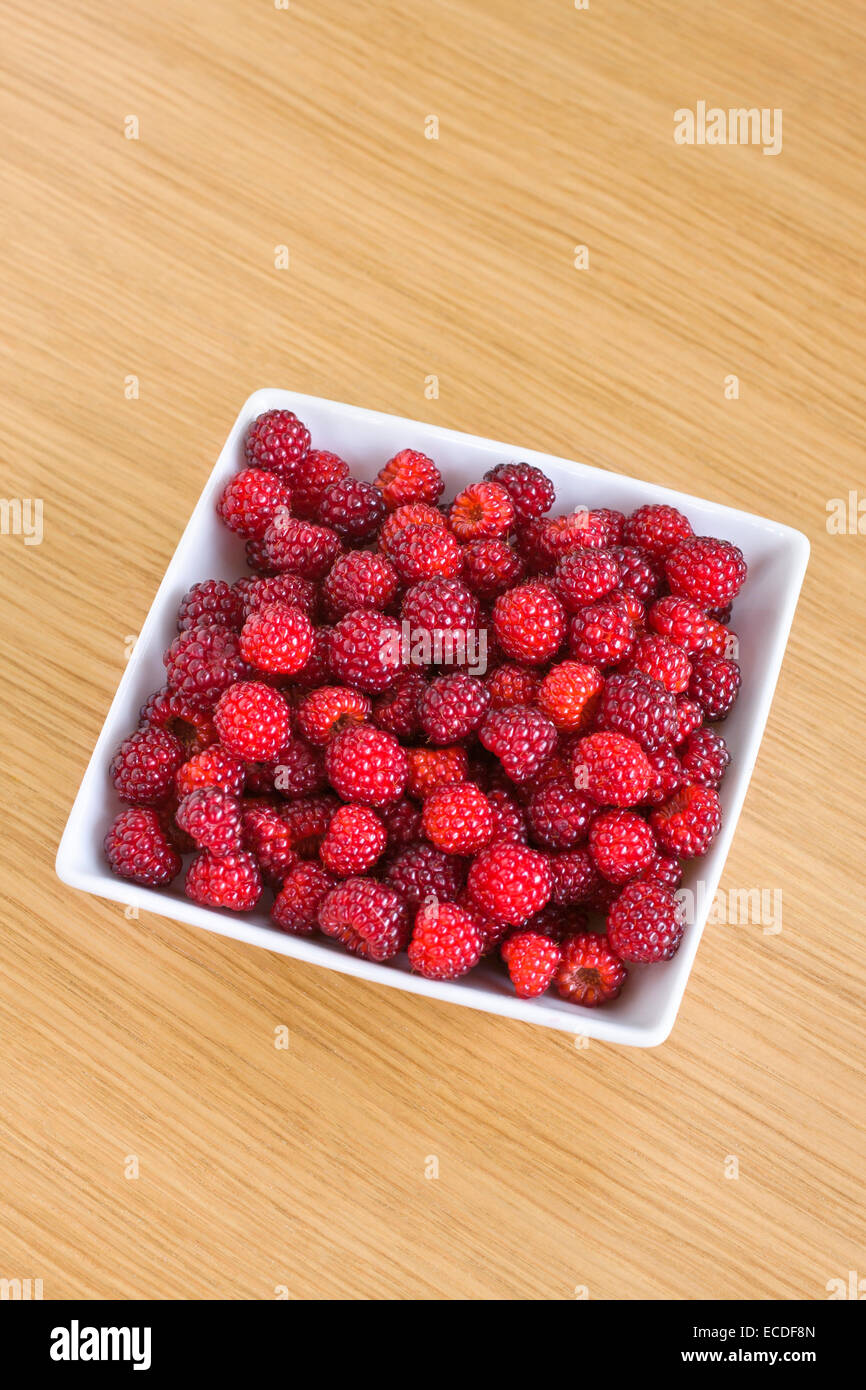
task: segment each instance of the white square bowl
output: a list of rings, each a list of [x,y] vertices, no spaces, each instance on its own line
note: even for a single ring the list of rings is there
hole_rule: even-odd
[[[740,812],[768,714],[809,553],[807,537],[789,527],[695,497],[549,455],[407,419],[277,389],[255,391],[244,404],[179,543],[148,614],[100,734],[71,811],[55,860],[58,877],[73,887],[331,969],[431,997],[599,1039],[635,1046],[655,1046],[666,1039],[675,1019]],[[186,898],[178,884],[158,891],[112,876],[101,853],[104,835],[119,806],[107,773],[115,747],[137,726],[139,709],[149,693],[163,684],[162,654],[175,635],[179,600],[193,584],[210,576],[232,580],[246,572],[243,543],[218,523],[214,506],[227,480],[242,463],[242,438],[250,420],[274,407],[294,410],[310,428],[315,446],[344,456],[359,476],[371,479],[389,456],[408,446],[433,456],[446,480],[446,499],[498,462],[521,459],[539,466],[555,481],[558,511],[605,505],[629,512],[643,503],[669,503],[687,513],[697,533],[721,536],[741,546],[749,566],[749,579],[734,608],[743,677],[739,698],[723,729],[733,758],[722,788],[723,828],[707,856],[688,865],[683,887],[702,882],[701,911],[690,921],[678,954],[669,962],[632,968],[620,998],[598,1009],[581,1008],[550,994],[534,1000],[518,1000],[504,976],[484,962],[463,981],[436,982],[411,973],[406,960],[380,965],[349,954],[334,941],[287,936],[271,926],[266,911],[240,915],[204,908]]]

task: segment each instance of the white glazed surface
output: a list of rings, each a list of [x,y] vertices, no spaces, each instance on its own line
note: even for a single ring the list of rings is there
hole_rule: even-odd
[[[706,910],[718,885],[762,737],[809,554],[808,540],[799,532],[777,523],[651,484],[548,455],[414,421],[276,389],[256,391],[243,406],[180,541],[149,612],[106,719],[75,800],[56,856],[57,875],[71,886],[324,967],[424,995],[595,1038],[629,1045],[652,1046],[663,1042],[673,1026],[705,924]],[[178,602],[194,583],[213,576],[234,580],[246,571],[243,544],[218,522],[214,504],[229,477],[242,463],[242,437],[249,420],[273,407],[294,410],[311,430],[314,446],[341,454],[361,477],[371,479],[385,461],[403,447],[421,449],[436,461],[446,480],[446,500],[498,462],[522,460],[541,466],[557,486],[556,512],[602,505],[629,511],[646,502],[665,502],[685,510],[697,533],[725,537],[741,547],[749,565],[749,579],[736,603],[733,626],[739,638],[743,680],[738,702],[722,728],[733,758],[721,790],[724,818],[720,835],[705,858],[689,863],[682,887],[703,883],[702,910],[687,928],[680,950],[669,963],[632,967],[620,998],[599,1010],[579,1008],[551,994],[532,1000],[516,999],[506,976],[486,962],[461,981],[438,983],[410,973],[405,957],[393,964],[374,964],[352,955],[329,940],[289,937],[270,926],[266,910],[240,915],[201,907],[184,897],[181,879],[166,890],[148,889],[113,876],[104,861],[101,841],[119,805],[107,774],[114,748],[137,726],[139,709],[148,695],[163,684],[162,654],[175,634]]]

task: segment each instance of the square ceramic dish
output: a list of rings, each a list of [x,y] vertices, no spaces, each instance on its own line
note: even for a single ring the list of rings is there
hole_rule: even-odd
[[[604,1040],[636,1046],[656,1046],[666,1038],[674,1022],[742,806],[768,714],[809,553],[807,538],[791,528],[705,500],[560,458],[431,425],[277,389],[255,392],[244,404],[182,536],[148,614],[104,724],[72,808],[56,858],[57,874],[71,886],[314,964],[426,996]],[[249,421],[272,408],[293,409],[311,430],[314,446],[343,455],[359,476],[369,479],[401,448],[414,447],[433,456],[446,480],[446,500],[498,462],[520,459],[541,466],[557,486],[556,512],[603,505],[629,512],[645,502],[668,503],[686,511],[698,534],[719,535],[741,546],[749,565],[749,579],[734,608],[744,683],[724,730],[733,758],[721,790],[724,826],[707,856],[688,865],[683,887],[703,881],[702,910],[688,926],[679,952],[669,963],[632,967],[621,998],[596,1010],[577,1007],[551,994],[530,1001],[516,998],[507,979],[484,962],[464,980],[440,983],[412,974],[406,961],[378,965],[349,954],[331,940],[292,937],[270,927],[266,911],[237,915],[200,906],[187,899],[178,883],[160,891],[113,877],[102,856],[102,839],[119,806],[109,781],[108,766],[116,746],[137,726],[138,712],[148,694],[163,684],[162,653],[174,637],[178,601],[195,582],[214,576],[233,580],[246,572],[243,543],[217,522],[215,503],[228,478],[242,465],[242,439]]]

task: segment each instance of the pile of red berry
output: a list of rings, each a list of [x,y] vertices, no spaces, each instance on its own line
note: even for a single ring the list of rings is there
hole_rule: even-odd
[[[145,702],[139,727],[120,746],[110,768],[117,795],[126,803],[104,840],[114,872],[148,886],[169,884],[191,854],[184,885],[188,897],[209,907],[249,911],[272,889],[271,920],[284,933],[323,933],[370,960],[386,961],[406,950],[412,969],[432,979],[456,979],[490,954],[502,958],[518,996],[535,997],[552,985],[565,1000],[594,1006],[618,995],[629,963],[668,960],[679,946],[685,924],[676,894],[683,859],[705,854],[722,824],[718,789],[730,759],[725,740],[711,727],[731,710],[741,681],[729,609],[747,574],[741,550],[726,541],[696,536],[687,517],[668,505],[643,505],[630,516],[601,507],[553,517],[554,485],[535,465],[503,462],[442,506],[443,479],[431,458],[407,448],[386,463],[373,483],[356,480],[341,457],[311,447],[310,433],[292,412],[275,409],[254,420],[245,438],[245,465],[227,484],[216,509],[223,523],[245,541],[249,573],[232,584],[214,578],[195,585],[179,605],[177,636],[165,654],[165,685]]]

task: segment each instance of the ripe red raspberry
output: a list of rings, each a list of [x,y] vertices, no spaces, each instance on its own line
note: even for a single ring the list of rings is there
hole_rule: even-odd
[[[267,805],[245,805],[241,813],[241,830],[243,847],[254,855],[265,878],[272,884],[279,884],[298,861],[298,855],[292,844],[292,831],[280,812]]]
[[[375,807],[395,801],[403,794],[408,776],[408,761],[406,753],[394,736],[387,732],[363,725],[357,725],[342,731],[328,743],[325,753],[325,766],[330,783],[343,799]]]
[[[212,717],[212,710],[209,699],[188,696],[167,686],[151,695],[142,707],[140,714],[141,724],[164,729],[179,739],[187,757],[191,757],[216,742],[217,736]]]
[[[520,582],[524,575],[525,565],[518,553],[502,539],[483,539],[471,542],[463,551],[463,575],[467,586],[483,600],[490,601]]]
[[[622,733],[636,740],[646,751],[651,752],[673,742],[677,729],[677,708],[675,696],[658,681],[640,672],[630,674],[612,675],[607,678],[598,706],[597,729]]]
[[[333,737],[347,727],[364,723],[371,714],[371,701],[365,696],[349,687],[324,686],[305,696],[298,708],[298,726],[301,733],[314,746],[324,746]]]
[[[436,577],[453,578],[460,574],[463,562],[462,552],[458,542],[450,531],[429,525],[410,525],[401,530],[388,545],[388,556],[401,581],[411,584]]]
[[[504,654],[513,660],[532,665],[544,664],[555,656],[565,636],[566,616],[562,605],[548,584],[534,579],[518,586],[497,598],[493,611],[493,627],[495,636]]]
[[[472,914],[455,904],[431,899],[418,909],[408,949],[408,957],[413,970],[428,978],[442,980],[456,979],[465,974],[478,963],[484,948],[484,936]]]
[[[268,556],[264,539],[258,540],[249,539],[245,543],[245,557],[247,566],[258,576],[263,577],[276,575],[277,571]]]
[[[684,915],[674,893],[658,883],[644,881],[627,885],[613,903],[608,914],[608,941],[619,957],[626,962],[647,963],[671,959],[680,945],[684,929]]]
[[[669,855],[682,858],[698,857],[706,853],[720,828],[722,820],[721,806],[717,792],[711,788],[698,785],[689,785],[678,790],[674,795],[651,812],[649,821],[659,847]]]
[[[366,608],[384,611],[395,598],[399,582],[398,575],[392,564],[382,555],[370,551],[352,550],[338,557],[322,585],[322,593],[328,617],[337,620],[353,610]]]
[[[402,530],[409,526],[418,525],[426,525],[447,530],[447,522],[445,516],[436,507],[421,503],[411,503],[400,506],[386,517],[380,529],[378,541],[380,551],[390,558],[390,547]]]
[[[639,599],[643,604],[653,600],[661,589],[663,580],[662,574],[657,566],[646,554],[632,546],[615,546],[610,552],[620,564],[620,575],[619,586],[621,590]]]
[[[693,537],[693,530],[688,518],[675,508],[664,504],[647,504],[638,508],[625,520],[624,537],[626,545],[638,548],[655,560],[662,560],[682,542]]]
[[[576,548],[602,549],[621,544],[624,526],[624,517],[622,513],[606,509],[578,509],[574,512],[554,519],[545,535],[544,544],[554,558],[558,559]]]
[[[517,782],[527,781],[536,775],[555,748],[557,740],[556,728],[548,717],[538,709],[525,706],[514,706],[506,709],[489,711],[478,733],[482,745],[498,757],[508,777]]]
[[[555,987],[560,995],[571,1002],[586,1007],[594,1007],[617,997],[626,978],[626,969],[617,955],[610,949],[606,937],[600,933],[582,933],[566,937],[561,944],[561,960],[554,978]]]
[[[334,674],[346,684],[370,694],[379,694],[392,685],[405,668],[402,664],[403,647],[401,626],[393,619],[371,609],[357,609],[342,617],[330,633],[329,648],[329,663]]]
[[[555,501],[555,489],[551,480],[537,466],[522,462],[500,464],[485,473],[484,479],[495,483],[505,489],[511,499],[517,520],[523,522],[536,518],[549,511]]]
[[[486,683],[490,696],[490,709],[503,709],[516,705],[532,705],[535,701],[540,683],[539,674],[532,669],[509,663],[497,667],[486,676]]]
[[[675,737],[672,742],[678,747],[690,733],[701,725],[703,720],[703,710],[700,704],[686,696],[678,696],[677,701],[677,728]]]
[[[242,623],[243,609],[242,600],[233,587],[223,580],[211,579],[195,585],[186,593],[179,606],[177,622],[178,631],[182,632],[192,628],[214,625],[225,626],[238,631]]]
[[[371,484],[349,476],[331,485],[324,493],[320,504],[317,518],[320,523],[331,528],[347,541],[356,544],[369,540],[376,534],[385,515],[385,504],[380,491]]]
[[[247,761],[270,761],[276,759],[289,740],[291,725],[290,711],[284,699],[278,692],[259,682],[248,681],[235,683],[221,695],[214,712],[214,720],[220,740],[225,747]]]
[[[248,427],[244,441],[244,455],[249,464],[275,472],[291,480],[299,462],[308,451],[310,443],[310,432],[292,411],[281,409],[275,409],[260,414]]]
[[[668,554],[666,561],[667,578],[672,593],[690,598],[705,608],[720,608],[730,603],[740,590],[747,576],[747,566],[740,549],[731,543],[711,537],[692,537],[679,545]]]
[[[279,515],[266,530],[263,541],[265,556],[275,572],[294,572],[310,580],[320,580],[327,572],[343,549],[339,534],[329,527],[286,515]]]
[[[411,629],[425,632],[464,633],[478,628],[480,620],[480,610],[477,599],[460,580],[446,578],[434,578],[416,583],[405,592],[401,607],[401,617],[409,624]]]
[[[656,852],[654,857],[648,868],[639,875],[638,881],[656,883],[674,892],[679,886],[683,875],[682,866],[678,860]]]
[[[706,640],[704,646],[704,650],[714,655],[732,660],[738,660],[739,650],[739,641],[738,636],[724,624],[708,614],[706,621],[707,625]]]
[[[477,482],[469,485],[457,495],[449,511],[449,522],[454,535],[463,542],[504,537],[511,529],[515,521],[515,508],[507,490],[494,482]]]
[[[490,701],[489,691],[480,679],[462,673],[437,677],[425,689],[419,703],[418,710],[421,727],[433,744],[444,745],[462,740],[477,730],[486,714]]]
[[[293,687],[314,688],[332,682],[335,677],[330,665],[330,651],[332,628],[326,625],[315,628],[311,654],[304,666],[294,676],[292,682]]]
[[[240,596],[242,601],[242,618],[244,622],[253,614],[275,602],[298,608],[312,618],[317,602],[317,589],[314,582],[299,575],[287,572],[275,576],[245,579],[234,586],[236,590],[243,583]]]
[[[386,829],[389,852],[396,854],[422,838],[421,807],[408,797],[404,797],[397,802],[380,810],[379,814]]]
[[[642,801],[652,786],[652,769],[645,752],[634,739],[616,732],[597,732],[581,739],[573,750],[571,767],[573,783],[577,789],[584,790],[599,803],[622,807],[630,807]]]
[[[316,517],[324,494],[329,487],[349,476],[349,466],[343,459],[331,452],[311,449],[295,466],[292,478],[292,495],[291,504],[293,513],[300,518],[312,520]]]
[[[240,805],[236,797],[214,787],[206,787],[193,791],[180,802],[175,818],[178,826],[187,833],[199,848],[206,849],[217,855],[225,855],[240,847],[241,831]]]
[[[666,800],[683,785],[684,777],[682,766],[672,747],[666,746],[647,754],[652,768],[653,778],[652,785],[644,800],[645,804],[657,805]]]
[[[550,900],[553,884],[551,870],[544,855],[525,846],[497,841],[480,852],[474,860],[469,871],[467,885],[470,898],[480,911],[494,920],[521,927]]]
[[[570,620],[568,633],[569,649],[572,656],[579,661],[604,668],[619,664],[632,650],[634,643],[634,632],[630,619],[620,606],[608,599],[581,608]]]
[[[301,796],[280,807],[280,817],[289,830],[290,844],[297,854],[306,859],[318,854],[319,847],[334,814],[341,804],[333,793],[327,793]]]
[[[515,535],[515,547],[530,574],[538,576],[552,576],[559,555],[554,555],[550,542],[554,524],[550,518],[542,516],[517,524]],[[574,541],[575,548],[579,548],[579,542]]]
[[[344,805],[337,811],[331,821],[320,848],[321,862],[328,871],[340,877],[366,873],[378,860],[386,846],[386,832],[381,820],[370,808],[360,805]]]
[[[121,800],[145,806],[156,806],[166,801],[173,793],[175,776],[186,757],[181,741],[172,734],[162,728],[148,727],[137,731],[122,742],[110,765],[110,775]]]
[[[483,792],[472,782],[460,782],[444,785],[432,791],[423,804],[422,825],[425,835],[435,847],[449,854],[469,855],[477,853],[492,839],[494,825],[493,811]]]
[[[669,691],[676,695],[687,690],[692,671],[688,655],[672,639],[656,633],[647,633],[638,638],[626,665],[629,672],[639,671],[659,682]]]
[[[557,565],[551,585],[568,613],[575,613],[581,608],[602,598],[619,585],[621,573],[620,563],[614,552],[606,550],[577,550],[566,553]]]
[[[182,859],[170,841],[156,811],[141,806],[123,810],[114,820],[104,838],[104,851],[111,870],[119,876],[149,886],[162,886],[172,881],[182,869]]]
[[[226,908],[236,911],[248,911],[254,908],[262,892],[262,882],[257,863],[252,855],[244,851],[237,851],[221,857],[203,849],[192,861],[188,869],[184,886],[187,897],[205,906]]]
[[[551,667],[542,680],[537,695],[537,706],[561,731],[574,732],[583,730],[589,726],[595,714],[605,682],[597,667],[574,661],[565,661]]]
[[[192,757],[179,768],[175,780],[175,790],[181,799],[196,789],[207,787],[215,787],[234,796],[239,796],[244,786],[245,769],[243,760],[219,744],[213,744]]]
[[[433,896],[442,901],[453,901],[462,887],[463,870],[459,859],[427,843],[420,842],[409,844],[390,861],[385,873],[385,880],[407,903],[412,908],[416,908],[427,899]]]
[[[408,448],[399,452],[384,465],[375,479],[375,486],[380,489],[387,508],[391,512],[404,505],[416,503],[435,504],[444,489],[444,479],[433,461],[423,453]]]
[[[264,672],[291,675],[302,669],[312,652],[314,636],[313,624],[301,609],[274,602],[259,609],[247,619],[240,635],[240,650],[243,657],[252,667]]]
[[[725,718],[736,700],[740,685],[740,668],[736,662],[704,652],[697,655],[692,659],[688,693],[690,698],[694,700],[702,707],[706,719],[711,722]]]
[[[523,998],[537,997],[547,990],[560,964],[561,954],[559,946],[555,940],[534,930],[528,930],[512,933],[503,943],[500,949],[501,956],[506,964],[517,995]]]
[[[533,838],[547,849],[572,849],[586,839],[591,820],[597,811],[597,805],[587,796],[573,787],[566,777],[555,777],[533,791],[525,809]]]
[[[722,780],[730,761],[730,755],[725,739],[711,729],[702,727],[688,734],[681,748],[679,755],[685,779],[687,783],[704,785],[717,788]]]
[[[554,905],[563,909],[569,909],[591,901],[602,881],[588,849],[580,846],[579,848],[550,855],[548,861],[553,883],[551,898]]]
[[[517,802],[503,788],[493,787],[488,790],[486,794],[493,813],[494,827],[492,839],[506,841],[518,844],[526,843],[528,833],[524,814]]]
[[[324,790],[327,784],[324,761],[321,750],[313,747],[302,737],[295,737],[279,752],[273,771],[273,788],[287,798],[309,795]]]
[[[219,626],[205,626],[183,631],[174,640],[163,657],[168,687],[207,707],[214,705],[220,693],[249,672],[242,654],[238,635],[228,628]]]
[[[709,631],[709,621],[701,608],[691,600],[673,595],[668,595],[656,601],[649,610],[648,621],[652,630],[671,639],[690,654],[700,651],[706,644]]]
[[[332,890],[321,903],[318,914],[319,926],[325,934],[338,940],[351,952],[380,963],[391,958],[407,945],[409,933],[408,911],[405,902],[395,891],[380,883],[365,877],[350,877]]]
[[[289,508],[291,495],[284,483],[273,473],[257,468],[247,468],[230,479],[217,502],[216,509],[218,515],[227,528],[247,540],[262,540],[278,513]]]
[[[295,865],[284,878],[281,889],[275,899],[271,912],[271,919],[281,931],[299,935],[310,935],[316,930],[318,923],[318,911],[325,897],[336,885],[336,880],[315,862],[303,862]]]
[[[567,936],[587,929],[588,916],[585,910],[578,908],[566,909],[558,906],[551,902],[539,913],[532,917],[526,925],[525,929],[550,938],[558,944]]]
[[[605,879],[613,883],[622,884],[636,877],[650,866],[656,854],[654,837],[645,819],[635,812],[627,810],[604,811],[594,820],[589,832],[589,848],[596,866]]]
[[[412,748],[407,750],[409,770],[407,790],[410,795],[422,799],[430,795],[437,787],[466,779],[468,763],[466,749],[457,746],[450,748]]]
[[[407,671],[404,675],[399,675],[391,687],[373,702],[372,718],[377,727],[395,734],[403,740],[414,739],[420,729],[419,705],[428,683],[419,671]]]

